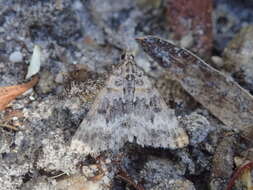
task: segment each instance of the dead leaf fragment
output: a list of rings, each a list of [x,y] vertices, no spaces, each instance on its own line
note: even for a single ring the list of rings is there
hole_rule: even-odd
[[[244,89],[230,77],[213,68],[188,50],[178,47],[168,41],[152,36],[146,36],[148,37],[138,38],[137,41],[146,53],[158,63],[161,67],[165,69],[167,74],[180,83],[184,90],[188,92],[194,99],[206,108],[215,116],[226,125],[233,128],[238,129],[242,132],[244,137],[252,141],[253,125],[253,96],[248,91]]]
[[[31,59],[28,69],[26,77],[26,79],[28,79],[35,75],[40,71],[41,63],[41,51],[39,46],[35,45]]]
[[[28,90],[29,89],[33,87],[38,81],[38,76],[34,76],[29,82],[17,85],[2,87],[0,87],[0,111],[5,109],[8,104],[18,96],[22,94]]]

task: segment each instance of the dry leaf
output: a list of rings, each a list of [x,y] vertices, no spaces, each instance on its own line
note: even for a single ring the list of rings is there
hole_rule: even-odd
[[[33,87],[38,81],[38,76],[34,76],[29,82],[23,84],[10,86],[4,87],[0,87],[0,111],[5,109],[8,104],[14,99],[18,96],[22,94],[28,90],[29,89]]]
[[[28,70],[26,77],[26,79],[29,79],[30,78],[36,74],[40,71],[41,63],[41,51],[39,46],[35,45],[33,52],[33,54],[29,65]]]
[[[198,102],[206,108],[215,116],[226,125],[241,130],[244,136],[251,140],[252,140],[253,127],[253,96],[248,91],[244,89],[230,77],[213,68],[188,50],[180,48],[165,40],[151,36],[146,37],[137,39],[137,40],[146,53],[154,59],[162,67],[166,70],[166,73],[179,82],[184,89],[186,91]]]

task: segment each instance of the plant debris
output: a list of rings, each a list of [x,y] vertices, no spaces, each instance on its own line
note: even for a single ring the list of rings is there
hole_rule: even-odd
[[[33,54],[29,65],[28,70],[26,77],[26,79],[27,79],[36,74],[40,71],[41,63],[41,52],[39,46],[35,45],[33,52]]]
[[[190,52],[185,49],[180,48],[167,41],[156,37],[148,36],[149,37],[139,38],[137,40],[146,53],[150,56],[174,78],[179,81],[183,88],[197,101],[209,110],[212,114],[229,127],[235,128],[243,131],[245,135],[248,135],[252,129],[253,117],[253,97],[249,92],[238,85],[232,78],[225,75],[207,64],[202,60]]]
[[[4,87],[0,87],[0,110],[4,110],[12,100],[14,100],[17,96],[21,95],[28,90],[34,86],[38,82],[39,78],[38,76],[34,76],[30,81],[19,85],[8,86]]]
[[[234,174],[233,175],[229,182],[227,187],[226,190],[232,190],[232,188],[234,185],[237,179],[243,176],[244,175],[250,175],[250,171],[252,170],[253,166],[253,162],[248,162],[250,163],[247,163],[238,168]],[[244,177],[248,178],[245,180],[248,181],[250,180],[250,182],[247,182],[247,185],[250,185],[251,184],[251,180],[250,177],[246,176],[243,177],[246,178]],[[247,190],[251,190],[252,188],[252,186],[247,186]]]

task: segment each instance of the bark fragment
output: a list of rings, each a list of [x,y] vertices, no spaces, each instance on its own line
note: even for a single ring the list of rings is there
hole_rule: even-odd
[[[227,183],[233,172],[234,162],[233,160],[234,156],[234,149],[233,147],[235,142],[235,138],[232,136],[225,136],[219,143],[213,158],[213,163],[211,179],[210,186],[211,190],[215,189],[218,190],[222,190],[226,188]]]
[[[193,96],[195,100],[202,104],[205,107],[215,116],[221,121],[228,126],[242,130],[246,134],[248,134],[253,124],[253,97],[246,90],[242,88],[231,78],[226,76],[222,73],[208,65],[204,61],[185,49],[177,47],[169,42],[156,37],[149,36],[137,39],[137,40],[146,53],[149,55],[174,78],[179,81],[182,86],[189,94]]]

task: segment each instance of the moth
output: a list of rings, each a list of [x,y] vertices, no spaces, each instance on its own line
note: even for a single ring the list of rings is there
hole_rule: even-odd
[[[137,67],[132,53],[127,52],[124,55],[119,65],[113,69],[113,71],[106,82],[104,87],[98,95],[86,117],[82,122],[75,134],[72,140],[71,147],[76,151],[88,154],[97,154],[102,151],[108,150],[117,151],[127,142],[131,142],[136,143],[142,146],[149,146],[175,149],[186,146],[189,142],[188,137],[184,129],[179,126],[177,119],[173,110],[168,107],[163,99],[158,92],[152,85],[141,69]]]

